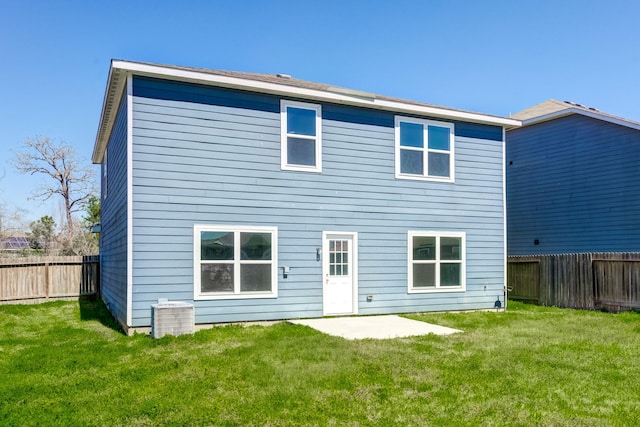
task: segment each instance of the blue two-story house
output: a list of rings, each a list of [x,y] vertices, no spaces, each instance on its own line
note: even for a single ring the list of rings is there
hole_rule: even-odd
[[[612,115],[575,103],[551,99],[513,115],[522,122],[522,127],[507,131],[507,169],[508,255],[540,255],[603,252],[640,252],[640,222],[637,215],[640,210],[640,122]]]
[[[520,126],[518,120],[424,104],[295,79],[287,75],[263,75],[112,60],[92,161],[102,165],[101,290],[104,302],[127,331],[148,328],[151,323],[151,305],[163,299],[193,303],[196,324],[346,315],[356,315],[492,308],[505,283],[505,128]]]

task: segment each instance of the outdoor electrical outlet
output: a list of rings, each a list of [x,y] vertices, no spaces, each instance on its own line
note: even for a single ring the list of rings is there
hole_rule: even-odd
[[[372,302],[373,298],[373,296],[372,295],[368,295],[366,299],[368,303],[369,302]]]

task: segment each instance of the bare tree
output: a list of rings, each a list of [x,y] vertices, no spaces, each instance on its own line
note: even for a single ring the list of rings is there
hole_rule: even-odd
[[[10,211],[8,210],[4,204],[0,203],[0,257],[12,257],[18,255],[18,253],[11,242],[11,237],[20,237],[24,236],[23,230],[26,228],[23,218],[24,211],[20,208]]]
[[[56,194],[63,198],[65,221],[65,229],[68,239],[74,238],[74,228],[73,213],[82,210],[84,205],[94,191],[94,172],[86,163],[76,158],[75,151],[72,146],[64,142],[56,142],[47,137],[37,137],[33,139],[27,139],[23,145],[24,151],[17,153],[13,163],[20,173],[33,175],[41,174],[49,177],[53,180],[34,191],[32,198],[46,201]]]
[[[0,202],[0,237],[4,233],[8,233],[23,230],[25,227],[24,219],[25,211],[24,209],[17,208],[11,211],[4,205]]]
[[[14,232],[22,229],[22,219],[24,211],[23,209],[17,208],[10,211],[8,206],[0,199],[0,239],[6,236],[5,234]],[[4,171],[0,177],[0,183],[4,178],[5,174]],[[0,195],[2,192],[3,187],[0,184]]]

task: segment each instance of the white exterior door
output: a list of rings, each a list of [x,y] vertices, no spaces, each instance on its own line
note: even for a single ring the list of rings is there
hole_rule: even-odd
[[[323,232],[323,315],[344,315],[357,313],[357,233],[341,233]]]

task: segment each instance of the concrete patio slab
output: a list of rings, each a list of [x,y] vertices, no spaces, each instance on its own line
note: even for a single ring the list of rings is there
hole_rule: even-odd
[[[385,339],[433,334],[442,335],[447,335],[463,331],[405,318],[395,315],[383,315],[381,316],[368,316],[346,317],[289,320],[290,323],[308,326],[327,334],[341,337],[352,340],[357,339]]]

